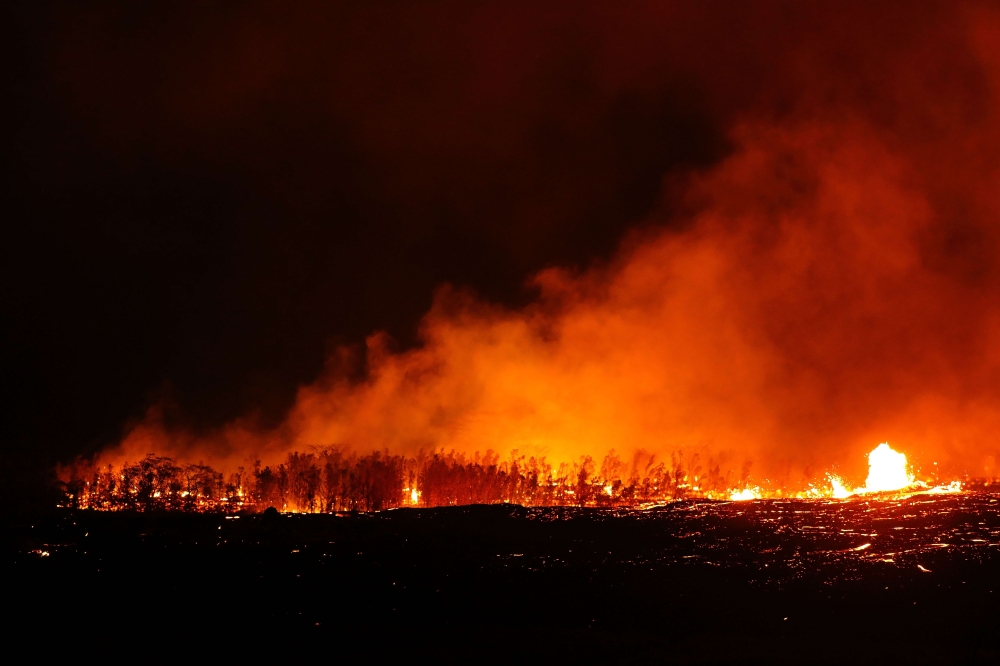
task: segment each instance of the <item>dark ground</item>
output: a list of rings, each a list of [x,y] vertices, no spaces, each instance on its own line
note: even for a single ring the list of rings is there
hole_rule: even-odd
[[[507,663],[528,662],[838,664],[1000,663],[1000,500],[993,494],[918,496],[906,500],[833,502],[769,501],[738,503],[683,502],[644,511],[486,506],[397,510],[365,515],[286,515],[130,514],[64,510],[5,528],[3,559],[7,641],[31,643],[40,656],[65,649],[94,658],[164,661],[221,653],[226,660],[254,661],[269,653],[291,662],[318,653],[327,661]]]

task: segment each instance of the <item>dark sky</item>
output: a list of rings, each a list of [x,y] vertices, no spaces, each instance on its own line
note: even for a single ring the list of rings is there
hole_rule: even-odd
[[[661,179],[672,171],[711,162],[725,150],[721,132],[694,84],[677,71],[632,89],[601,81],[585,14],[557,4],[542,12],[526,3],[518,12],[463,3],[302,5],[295,10],[249,4],[102,3],[88,7],[31,3],[16,16],[13,152],[17,167],[3,245],[2,335],[6,445],[64,456],[113,440],[152,401],[167,395],[194,424],[214,425],[256,408],[266,420],[280,417],[298,385],[315,379],[330,343],[359,342],[373,330],[386,329],[402,347],[413,343],[416,324],[442,281],[469,286],[492,300],[514,304],[530,296],[521,285],[532,272],[551,264],[582,265],[611,253],[625,229],[641,220],[658,201]]]
[[[438,285],[447,282],[472,288],[491,301],[514,305],[531,299],[524,280],[550,265],[583,266],[610,256],[626,232],[673,203],[670,184],[725,157],[730,120],[750,107],[780,115],[798,80],[826,67],[864,75],[892,43],[917,40],[930,12],[915,20],[906,3],[860,12],[864,5],[805,9],[803,3],[635,3],[614,12],[606,3],[557,2],[281,3],[27,3],[13,8],[8,149],[15,165],[0,248],[0,324],[4,454],[46,465],[113,442],[152,402],[166,400],[186,426],[210,427],[255,410],[265,422],[279,421],[299,385],[316,379],[330,345],[361,342],[371,331],[387,330],[402,349],[415,343],[416,326]],[[829,37],[807,63],[787,56],[821,31]]]

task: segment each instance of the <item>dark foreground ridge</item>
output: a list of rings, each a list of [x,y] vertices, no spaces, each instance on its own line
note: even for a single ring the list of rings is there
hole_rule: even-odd
[[[528,661],[621,663],[641,659],[658,663],[865,664],[997,663],[1000,658],[1000,496],[977,493],[889,500],[820,501],[678,502],[645,511],[504,505],[396,510],[365,514],[241,515],[64,511],[9,529],[5,541],[5,598],[17,617],[7,624],[15,637],[27,629],[49,628],[54,642],[85,646],[93,656],[128,648],[128,655],[165,658],[174,649],[191,657],[194,644],[232,655],[276,651],[289,657],[304,647],[324,650],[331,661],[433,658],[440,662],[514,663]]]

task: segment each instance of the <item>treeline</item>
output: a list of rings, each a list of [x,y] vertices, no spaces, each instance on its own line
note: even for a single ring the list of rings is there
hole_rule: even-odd
[[[641,451],[624,461],[612,450],[598,465],[589,455],[553,468],[545,459],[512,453],[505,461],[490,450],[483,456],[440,451],[408,458],[385,451],[362,455],[332,448],[310,453],[292,452],[281,465],[261,467],[259,462],[226,475],[205,464],[179,465],[174,459],[150,455],[135,463],[95,468],[78,466],[64,475],[67,498],[71,506],[104,510],[260,511],[271,506],[283,511],[316,512],[373,511],[404,506],[441,506],[483,503],[515,503],[530,506],[572,505],[589,506],[624,506],[689,497],[721,497],[740,480],[720,471],[719,465],[711,461],[703,467],[697,454],[686,460],[682,454],[672,454],[668,462]]]

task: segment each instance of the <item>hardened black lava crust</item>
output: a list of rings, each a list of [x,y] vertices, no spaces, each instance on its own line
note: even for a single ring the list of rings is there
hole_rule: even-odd
[[[480,505],[353,514],[223,514],[102,512],[66,509],[9,526],[4,542],[5,583],[11,641],[27,640],[40,627],[53,637],[50,648],[86,649],[92,655],[137,654],[155,663],[208,650],[236,660],[266,655],[325,655],[331,662],[405,662],[433,656],[436,663],[638,663],[881,664],[1000,663],[1000,496],[984,493],[844,500],[767,500],[744,502],[682,501],[641,510]]]

